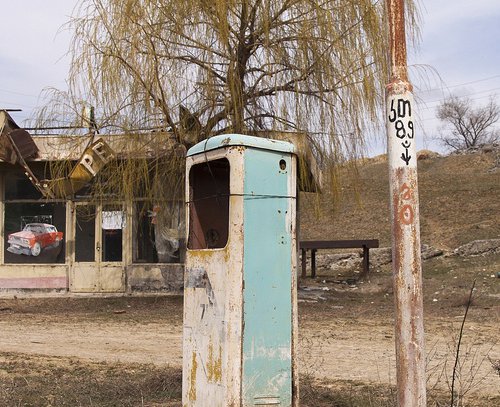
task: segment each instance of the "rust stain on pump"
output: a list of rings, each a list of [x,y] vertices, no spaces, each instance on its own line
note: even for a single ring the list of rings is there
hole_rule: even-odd
[[[196,389],[196,385],[197,365],[196,354],[194,351],[192,354],[192,365],[190,377],[190,381],[189,398],[192,401],[196,401],[196,394],[197,396]]]
[[[218,351],[218,356],[214,358],[214,353],[213,344],[211,340],[208,349],[208,356],[207,371],[208,381],[213,382],[220,382],[222,377],[222,349],[220,345]]]

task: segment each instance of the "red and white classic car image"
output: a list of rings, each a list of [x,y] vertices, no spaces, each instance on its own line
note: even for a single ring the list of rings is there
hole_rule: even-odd
[[[22,231],[9,234],[8,239],[8,244],[10,245],[7,249],[10,253],[37,256],[41,253],[43,249],[50,247],[55,247],[59,246],[63,238],[63,232],[58,232],[56,227],[54,225],[43,223],[28,223]]]

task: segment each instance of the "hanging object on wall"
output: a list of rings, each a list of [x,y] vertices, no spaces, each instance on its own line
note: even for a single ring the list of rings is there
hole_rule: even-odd
[[[61,198],[65,198],[72,195],[80,190],[94,178],[109,161],[115,157],[114,151],[111,148],[102,138],[98,138],[86,148],[75,166],[70,172],[68,177],[51,180],[44,180],[43,182],[48,184],[48,189],[54,197]]]

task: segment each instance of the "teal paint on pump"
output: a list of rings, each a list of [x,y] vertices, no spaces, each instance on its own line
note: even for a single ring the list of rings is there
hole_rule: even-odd
[[[296,276],[297,244],[295,233],[296,205],[296,159],[294,147],[292,143],[234,134],[213,137],[194,146],[187,152],[186,167],[186,200],[188,207],[186,218],[189,232],[185,275],[183,337],[183,407],[226,406],[267,406],[298,407],[296,356],[297,324]],[[227,243],[210,246],[199,243],[227,236]],[[229,173],[229,190],[219,181]],[[191,235],[195,238],[193,245],[189,244]],[[208,214],[210,220],[201,217]],[[230,168],[225,173],[221,168]]]
[[[291,166],[290,156],[284,156],[278,152],[250,150],[245,155],[244,210],[244,283],[243,378],[242,389],[244,406],[254,405],[258,402],[271,404],[275,402],[282,406],[291,406],[292,392],[292,349],[291,336],[292,330],[291,257],[292,253],[291,240],[292,227],[290,220],[289,207],[290,193],[287,180]],[[281,170],[279,161],[287,163],[285,170]]]

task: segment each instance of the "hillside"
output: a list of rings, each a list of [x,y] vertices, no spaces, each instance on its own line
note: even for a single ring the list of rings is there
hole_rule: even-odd
[[[454,155],[431,158],[426,155],[418,161],[418,168],[421,222],[421,242],[444,249],[452,249],[476,239],[491,239],[500,237],[500,169],[495,167],[498,163],[498,150],[461,155]],[[365,160],[358,168],[359,174],[356,180],[352,175],[342,177],[342,188],[338,199],[334,201],[334,195],[326,190],[320,196],[301,194],[300,207],[301,240],[360,239],[372,238],[379,239],[381,246],[390,246],[391,242],[388,200],[388,165],[384,157]]]

